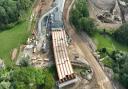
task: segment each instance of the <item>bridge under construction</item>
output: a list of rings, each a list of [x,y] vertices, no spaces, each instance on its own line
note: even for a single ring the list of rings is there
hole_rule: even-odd
[[[64,5],[65,4],[65,0],[55,0],[53,4],[53,6],[47,13],[43,15],[39,21],[38,28],[38,34],[42,40],[41,40],[42,42],[40,43],[43,43],[43,39],[41,38],[45,38],[45,35],[43,37],[42,29],[42,25],[43,21],[42,23],[43,20],[45,24],[46,25],[47,31],[45,31],[45,34],[49,34],[50,34],[52,38],[51,42],[52,40],[52,45],[54,56],[57,72],[58,76],[58,80],[56,84],[57,84],[58,88],[61,88],[70,84],[77,82],[78,79],[74,72],[69,58],[67,49],[68,47],[67,37],[66,33],[64,29],[63,21],[62,17]],[[47,16],[47,20],[45,21],[44,21],[44,17],[45,19]]]
[[[47,13],[44,14],[39,21],[38,26],[38,33],[37,35],[39,39],[39,43],[41,43],[38,48],[41,49],[42,44],[48,35],[49,38],[49,32],[47,36],[47,31],[51,31],[50,32],[52,39],[53,49],[55,62],[58,76],[58,79],[57,84],[59,88],[61,88],[67,85],[77,82],[78,79],[74,72],[71,64],[69,58],[67,48],[68,48],[66,32],[65,33],[63,22],[62,15],[63,17],[63,9],[65,2],[65,0],[54,0],[54,2],[52,6]],[[95,73],[96,79],[100,88],[103,89],[111,89],[112,85],[111,82],[105,74],[98,62],[96,60],[92,53],[88,47],[86,41],[82,38],[80,38],[84,36],[79,36],[70,25],[71,24],[66,24],[70,30],[66,30],[68,31],[68,34],[70,34],[74,43],[76,43],[78,47],[79,47],[84,56],[86,56],[86,58],[89,63],[92,67]],[[69,9],[67,9],[66,23],[69,23],[68,19],[69,15],[69,12],[71,8],[69,5]],[[48,19],[44,19],[47,17],[48,17]],[[81,44],[77,44],[78,43],[82,43]],[[72,1],[74,2],[76,0]],[[45,24],[47,26],[44,26]],[[48,30],[45,29],[47,28]],[[45,21],[46,20],[48,21]],[[44,30],[43,28],[44,27]]]
[[[60,3],[60,0],[57,0],[54,2],[59,4],[57,6],[53,11],[53,12],[49,14],[48,19],[46,25],[47,23],[47,28],[48,28],[51,34],[52,39],[52,43],[54,55],[55,62],[57,70],[58,76],[58,80],[57,85],[60,89],[61,88],[70,84],[77,82],[77,78],[74,72],[69,58],[67,49],[68,47],[68,41],[67,37],[68,38],[64,29],[63,21],[62,16],[63,9],[62,7],[64,6],[65,0],[63,0],[63,5],[61,1]],[[59,8],[60,7],[62,8]]]
[[[59,88],[63,87],[70,84],[75,83],[77,80],[76,75],[75,75],[71,64],[68,56],[67,47],[68,46],[66,32],[65,34],[65,30],[60,29],[56,29],[58,30],[55,30],[51,32],[52,34],[52,39],[54,54],[55,61],[58,75],[59,80],[58,83]]]

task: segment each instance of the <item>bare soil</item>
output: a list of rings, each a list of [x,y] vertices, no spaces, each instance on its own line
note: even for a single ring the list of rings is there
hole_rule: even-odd
[[[12,52],[11,60],[12,58],[12,60],[16,59],[18,50],[17,48],[14,48]]]
[[[91,1],[92,0],[88,0],[88,6],[90,17],[91,18],[95,20],[97,27],[102,29],[106,29],[106,28],[110,30],[114,30],[120,27],[122,25],[119,23],[103,23],[99,20],[97,18],[97,14],[101,13],[102,11],[102,10],[96,7]]]
[[[95,74],[96,80],[98,84],[98,86],[97,85],[96,83],[96,86],[90,85],[88,86],[93,87],[98,87],[98,88],[99,89],[113,89],[110,81],[104,72],[99,64],[96,60],[87,44],[86,39],[81,36],[81,35],[76,32],[74,28],[70,25],[69,18],[69,11],[70,11],[73,4],[74,0],[73,1],[72,3],[72,0],[66,0],[66,2],[64,12],[64,18],[66,29],[67,32],[72,39],[73,45],[75,45],[75,47],[78,47],[78,50],[82,52],[83,56],[87,59],[88,63],[90,64],[93,69]],[[90,89],[88,88],[82,87],[83,88],[78,87],[78,88],[75,89]],[[97,89],[95,88],[90,88],[91,89]],[[72,88],[74,89],[76,88]]]

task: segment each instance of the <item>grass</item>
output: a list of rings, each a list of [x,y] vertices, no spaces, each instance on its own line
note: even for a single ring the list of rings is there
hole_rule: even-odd
[[[105,35],[105,36],[100,34],[100,33],[97,32],[92,38],[96,44],[98,49],[104,48],[108,48],[106,49],[110,52],[114,50],[117,50],[128,51],[128,46],[125,46],[117,42],[111,37],[107,35]]]
[[[23,22],[8,30],[0,33],[0,57],[4,59],[5,61],[5,63],[10,63],[11,61],[11,53],[13,49],[13,48],[17,48],[26,41],[26,40],[28,36],[27,25],[27,21],[26,21],[24,22]]]
[[[15,63],[11,61],[11,54],[13,49],[15,48],[19,48],[21,44],[25,43],[30,33],[30,30],[27,29],[29,28],[31,24],[29,20],[28,20],[31,14],[32,10],[31,7],[26,14],[24,16],[24,20],[18,24],[13,27],[13,28],[5,30],[6,31],[0,32],[0,58],[1,58],[3,59],[5,64],[8,65],[14,64]]]
[[[106,48],[109,53],[110,53],[114,50],[120,50],[128,52],[128,46],[124,46],[124,45],[117,42],[110,36],[108,35],[103,35],[98,32],[96,33],[95,34],[92,38],[96,45],[97,45],[97,49]],[[101,54],[101,58],[104,58],[104,60],[102,60],[102,63],[107,67],[112,68],[112,62],[111,58],[105,56],[109,56],[106,54]]]

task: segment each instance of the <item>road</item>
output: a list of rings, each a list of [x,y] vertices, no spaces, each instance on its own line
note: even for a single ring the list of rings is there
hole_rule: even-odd
[[[68,34],[71,36],[73,43],[79,47],[83,53],[88,62],[92,67],[94,71],[97,82],[100,88],[101,89],[113,89],[111,82],[108,78],[99,64],[96,59],[91,52],[87,45],[87,42],[83,39],[81,35],[77,34],[77,33],[74,29],[70,24],[69,19],[69,13],[73,4],[75,0],[73,0],[69,7],[68,7],[67,11],[64,12],[64,15],[66,15],[65,20],[64,18],[65,25],[67,29]]]
[[[50,2],[49,0],[49,4],[47,1],[47,3],[43,9],[42,10],[42,15],[39,20],[38,24],[37,33],[37,37],[39,41],[37,45],[37,50],[40,51],[42,47],[43,42],[46,42],[46,28],[45,23],[46,23],[44,19],[44,18],[54,11],[56,7],[52,7],[51,9],[51,6],[53,2],[53,0],[51,0]]]

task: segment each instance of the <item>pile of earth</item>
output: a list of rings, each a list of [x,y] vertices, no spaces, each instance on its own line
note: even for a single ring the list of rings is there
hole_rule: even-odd
[[[119,3],[118,5],[118,9],[117,7],[116,10],[120,12],[121,9],[121,12],[122,13],[118,13],[118,17],[120,14],[122,14],[121,17],[122,15],[122,20],[127,22],[128,20],[128,0],[90,0],[95,6],[96,7],[100,10],[99,12],[109,11],[109,12],[113,11],[113,8],[114,10],[116,5],[117,5],[117,1]]]

